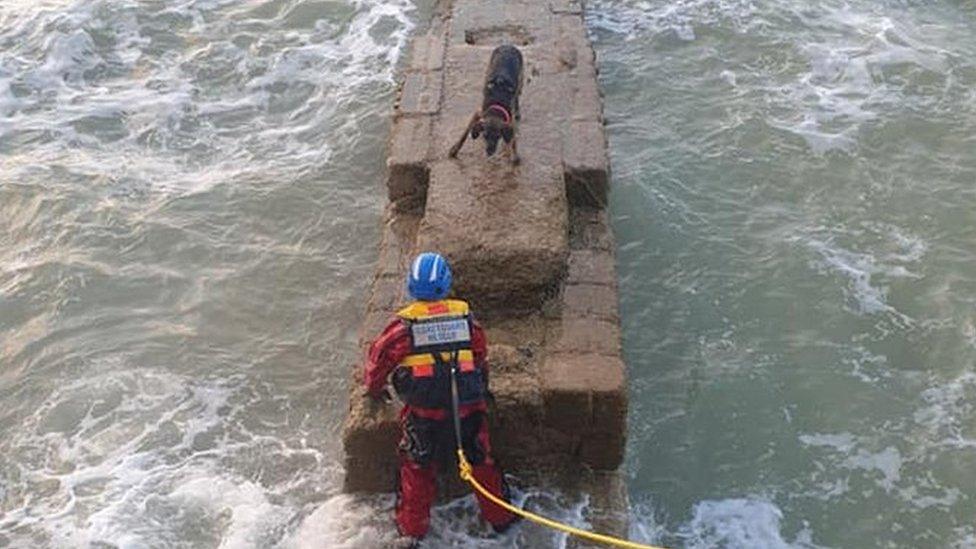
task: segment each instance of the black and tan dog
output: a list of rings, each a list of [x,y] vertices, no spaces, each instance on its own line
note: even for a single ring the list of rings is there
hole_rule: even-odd
[[[459,141],[451,149],[449,155],[454,159],[470,133],[471,139],[476,139],[483,133],[487,156],[495,154],[500,138],[511,145],[513,165],[519,162],[516,139],[516,124],[520,119],[519,100],[523,79],[523,60],[521,52],[515,46],[503,45],[496,48],[492,53],[486,74],[481,109],[475,112]]]

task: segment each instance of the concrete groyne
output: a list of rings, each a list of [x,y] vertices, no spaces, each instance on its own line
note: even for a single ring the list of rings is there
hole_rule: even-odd
[[[362,328],[361,344],[365,349],[403,301],[404,274],[414,253],[424,250],[438,251],[450,258],[455,274],[455,295],[469,301],[489,333],[492,392],[496,395],[492,432],[496,456],[506,469],[524,475],[554,473],[569,484],[586,477],[599,499],[615,500],[622,491],[614,472],[622,461],[626,435],[627,391],[621,348],[613,238],[606,210],[609,168],[595,58],[584,28],[581,3],[573,0],[498,1],[442,0],[427,33],[414,38],[395,109],[389,149],[388,199],[379,259]],[[469,143],[454,160],[446,154],[480,103],[485,69],[492,49],[503,42],[518,45],[527,61],[518,133],[521,164],[513,167],[504,155],[486,159],[481,142]],[[362,388],[360,364],[355,367],[344,434],[347,491],[391,491],[393,486],[398,434],[395,408],[371,402]]]

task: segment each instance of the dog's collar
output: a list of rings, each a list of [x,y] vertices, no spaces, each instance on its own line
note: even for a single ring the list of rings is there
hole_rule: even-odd
[[[504,117],[504,121],[507,125],[511,123],[511,115],[507,109],[501,105],[497,104],[493,104],[488,107],[487,111],[494,110],[501,112]]]

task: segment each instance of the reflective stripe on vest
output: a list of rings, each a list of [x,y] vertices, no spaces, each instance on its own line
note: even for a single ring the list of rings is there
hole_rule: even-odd
[[[406,324],[410,336],[411,352],[401,360],[394,372],[394,386],[404,402],[415,407],[429,409],[448,409],[451,405],[451,364],[457,364],[458,372],[457,378],[458,397],[461,404],[472,404],[484,399],[484,382],[482,373],[475,363],[471,340],[473,327],[467,303],[459,300],[443,300],[430,302],[414,302],[400,310],[397,314]]]
[[[430,377],[434,375],[434,367],[435,363],[434,356],[430,353],[417,354],[409,355],[401,361],[400,366],[407,367],[411,369],[415,377]],[[474,358],[472,350],[461,350],[458,354],[458,367],[461,372],[469,372],[475,370]],[[442,359],[446,361],[450,360],[450,353],[440,353]]]
[[[419,320],[433,318],[440,316],[451,315],[469,315],[469,307],[466,302],[459,300],[443,300],[427,302],[421,301],[414,302],[397,312],[397,316],[409,320]]]
[[[402,309],[396,315],[408,321],[426,321],[441,318],[456,316],[467,318],[469,314],[469,307],[467,303],[461,300],[443,300],[430,302],[422,301],[413,302]],[[412,353],[401,361],[400,365],[411,369],[415,377],[429,377],[434,375],[435,357],[430,353]],[[463,372],[469,372],[475,369],[473,354],[470,348],[461,348],[458,354],[458,362],[459,370]],[[441,352],[441,359],[448,361],[452,358],[449,352]]]

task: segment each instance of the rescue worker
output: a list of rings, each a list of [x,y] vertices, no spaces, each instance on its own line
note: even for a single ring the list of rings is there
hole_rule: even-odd
[[[494,495],[508,499],[508,491],[501,472],[492,459],[487,420],[488,369],[485,332],[473,318],[466,302],[447,298],[451,288],[452,274],[447,260],[437,253],[421,253],[414,261],[407,277],[407,291],[414,301],[400,310],[369,349],[365,370],[364,382],[370,396],[381,401],[387,395],[387,379],[392,373],[392,386],[405,405],[400,414],[402,436],[398,449],[400,457],[398,490],[395,517],[399,533],[416,543],[428,533],[430,508],[436,497],[436,469],[454,463],[456,441],[452,409],[451,367],[456,367],[462,447],[473,468],[473,476]],[[517,517],[477,493],[481,516],[499,533],[509,529]]]

